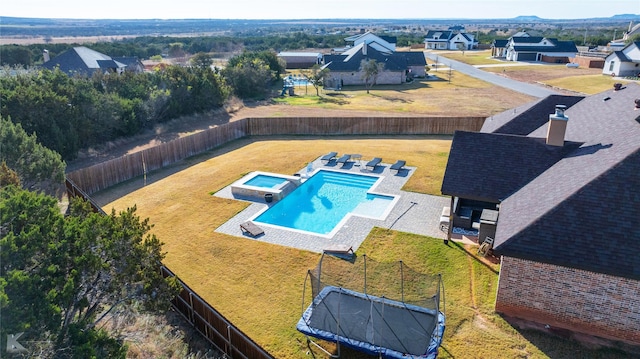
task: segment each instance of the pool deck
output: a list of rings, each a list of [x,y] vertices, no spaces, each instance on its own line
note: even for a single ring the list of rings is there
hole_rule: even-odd
[[[331,238],[274,227],[260,223],[259,226],[264,230],[264,234],[252,239],[285,246],[321,253],[323,249],[337,245],[346,245],[356,250],[366,238],[373,227],[385,228],[442,239],[446,238],[446,233],[440,230],[440,216],[443,207],[450,205],[450,198],[402,191],[401,189],[415,171],[414,167],[407,167],[398,173],[389,169],[392,164],[382,163],[373,171],[364,167],[365,161],[350,161],[344,166],[332,161],[328,164],[324,164],[318,159],[313,162],[313,170],[326,169],[352,173],[377,175],[383,177],[382,181],[373,192],[400,196],[398,201],[384,221],[356,216],[351,216],[343,226]],[[249,220],[268,205],[265,201],[250,200],[251,205],[215,230],[218,232],[240,237],[251,238],[243,234],[240,228],[240,224]],[[229,185],[213,195],[220,197],[244,200],[233,196]],[[452,240],[472,243],[468,239],[459,237]],[[304,177],[308,171],[304,167],[299,173]]]

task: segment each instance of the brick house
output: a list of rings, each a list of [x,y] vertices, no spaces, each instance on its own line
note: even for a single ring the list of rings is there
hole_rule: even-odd
[[[497,212],[493,237],[478,235],[479,243],[491,238],[494,254],[500,257],[501,263],[495,310],[503,315],[542,324],[549,328],[587,334],[632,345],[640,345],[640,227],[640,85],[633,83],[584,98],[554,95],[488,118],[480,132],[455,132],[442,187],[443,194],[452,196],[452,227],[456,226],[455,217],[462,210],[481,213],[485,210]]]
[[[360,69],[362,60],[368,61],[374,60],[380,63],[384,64],[384,68],[376,80],[376,84],[396,85],[404,83],[409,79],[413,77],[424,77],[426,74],[426,59],[423,52],[395,52],[376,42],[361,42],[339,54],[328,54],[324,55],[324,68],[331,70],[324,81],[325,88],[339,88],[345,85],[364,85],[363,73]]]

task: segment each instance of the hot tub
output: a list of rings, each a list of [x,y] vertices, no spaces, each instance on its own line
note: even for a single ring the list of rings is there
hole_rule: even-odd
[[[265,195],[270,194],[273,201],[278,201],[291,192],[301,184],[301,177],[293,176],[256,171],[245,176],[231,185],[231,191],[234,196],[239,198],[255,200],[265,200]]]

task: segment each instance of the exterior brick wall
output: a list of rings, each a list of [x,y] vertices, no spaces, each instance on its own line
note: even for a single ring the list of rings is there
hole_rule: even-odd
[[[364,85],[364,81],[362,77],[362,72],[359,71],[355,72],[330,72],[326,80],[329,84],[338,84],[340,83],[345,86],[348,85]],[[381,85],[396,85],[406,82],[406,77],[404,71],[400,72],[384,71],[379,74],[376,80],[376,84]]]
[[[628,343],[634,345],[640,345],[640,281],[624,278],[508,257],[502,257],[501,268],[495,309],[498,313],[576,332]]]

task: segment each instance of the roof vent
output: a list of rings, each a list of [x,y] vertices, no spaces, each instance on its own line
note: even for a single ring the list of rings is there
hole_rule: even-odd
[[[613,86],[615,91],[618,91],[622,89],[622,83],[614,83],[614,85]]]
[[[635,109],[640,109],[640,98],[636,99],[635,98],[634,104],[635,102]]]

